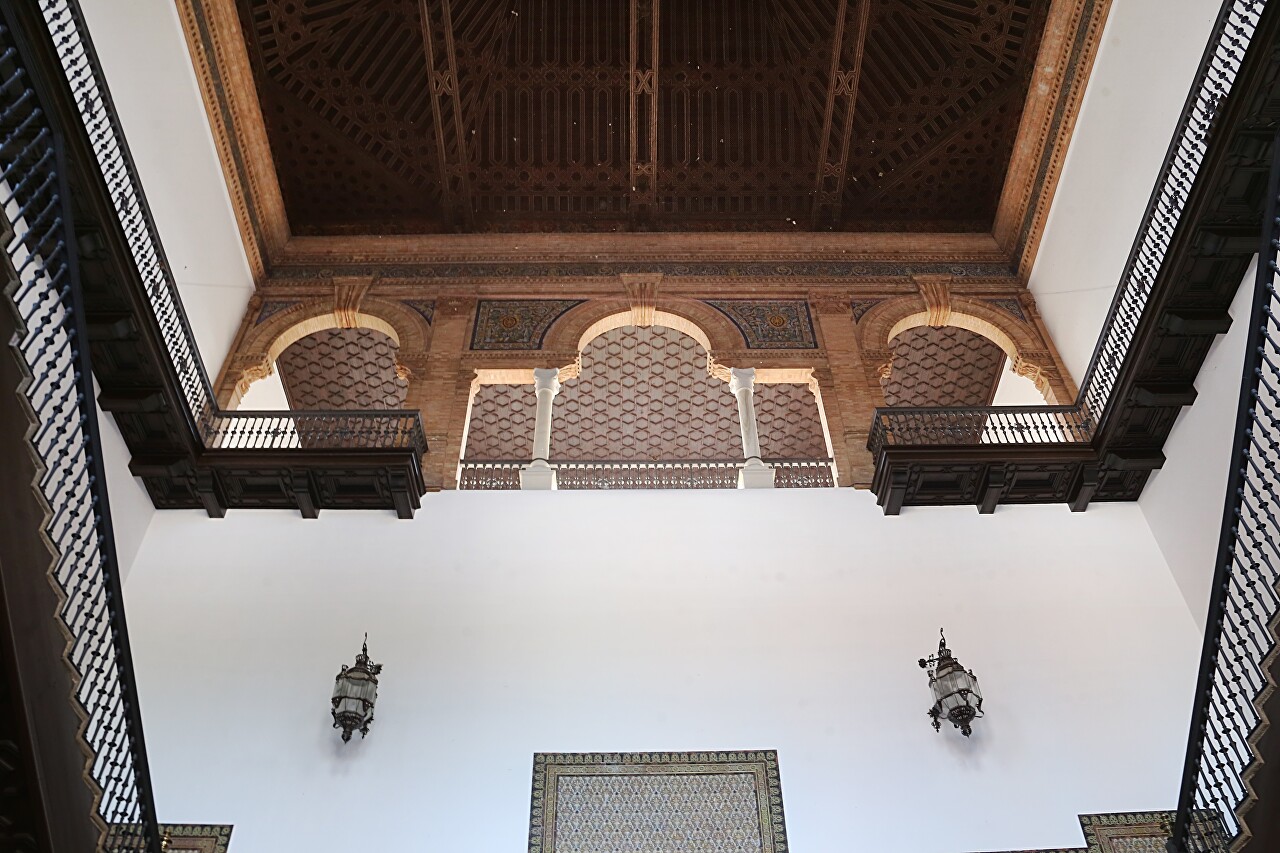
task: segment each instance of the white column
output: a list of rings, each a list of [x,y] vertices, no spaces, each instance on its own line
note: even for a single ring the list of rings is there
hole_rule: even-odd
[[[755,368],[731,368],[730,389],[737,401],[743,450],[746,463],[739,473],[739,488],[774,488],[774,470],[760,460],[760,448],[753,396],[755,380]]]
[[[533,371],[535,380],[534,385],[537,401],[531,463],[520,471],[521,489],[538,490],[556,489],[556,473],[547,462],[550,451],[550,441],[553,401],[560,389],[559,372],[557,368],[538,368]]]

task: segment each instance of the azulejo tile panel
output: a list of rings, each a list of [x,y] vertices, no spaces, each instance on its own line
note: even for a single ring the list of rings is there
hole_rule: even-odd
[[[817,345],[808,304],[805,300],[705,300],[709,304],[727,316],[741,332],[749,349],[815,349]]]
[[[535,753],[529,843],[531,853],[787,853],[787,845],[777,757],[774,751],[674,753]]]
[[[263,302],[253,325],[259,325],[274,316],[290,309],[297,305],[301,304],[301,300],[268,300]]]
[[[471,350],[540,350],[548,328],[561,316],[583,300],[482,300],[478,304],[471,344]]]
[[[403,304],[418,313],[425,321],[429,326],[433,323],[435,308],[435,300],[402,300]]]

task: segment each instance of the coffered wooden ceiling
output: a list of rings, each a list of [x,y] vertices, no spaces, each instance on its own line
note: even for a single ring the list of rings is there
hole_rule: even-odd
[[[237,0],[240,21],[291,232],[297,235],[405,234],[548,231],[834,231],[991,232],[1050,5],[1046,0],[699,0],[695,2],[568,0]]]
[[[1019,287],[1029,275],[1112,0],[358,0],[176,0],[250,266],[258,287],[287,287],[347,275],[469,289],[529,282],[520,292],[552,292],[644,272],[722,290],[738,277],[793,290],[910,282],[914,274],[948,274],[986,285]]]

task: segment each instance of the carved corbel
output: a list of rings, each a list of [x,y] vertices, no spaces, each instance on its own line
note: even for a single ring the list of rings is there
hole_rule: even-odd
[[[582,360],[581,353],[578,353],[574,361],[558,369],[558,380],[562,382],[578,378],[581,374],[582,368]]]
[[[631,324],[638,327],[651,327],[654,323],[656,311],[656,294],[663,277],[661,273],[644,273],[640,274],[622,273],[620,277],[631,304]]]
[[[425,354],[397,353],[395,361],[395,370],[397,378],[406,381],[412,380],[415,376],[420,377],[425,376],[428,359]]]
[[[728,383],[732,378],[731,369],[724,365],[720,364],[710,352],[707,353],[707,373],[709,377]]]
[[[274,372],[274,367],[271,361],[267,356],[263,355],[259,361],[252,362],[241,368],[239,377],[236,383],[234,393],[237,400],[243,396],[254,382],[271,376]]]
[[[952,311],[949,286],[952,280],[952,276],[913,276],[914,280],[925,303],[928,316],[927,322],[930,327],[941,327],[949,324]]]
[[[1012,368],[1016,375],[1029,379],[1033,382],[1040,393],[1048,399],[1053,398],[1052,381],[1054,370],[1048,353],[1035,353],[1019,354],[1014,360]]]
[[[892,373],[893,361],[893,353],[888,350],[864,350],[863,355],[863,360],[868,372],[868,381],[882,384],[888,381]]]
[[[362,301],[375,281],[374,277],[355,277],[351,278],[334,278],[334,302],[333,313],[339,328],[349,329],[358,327],[357,319]]]

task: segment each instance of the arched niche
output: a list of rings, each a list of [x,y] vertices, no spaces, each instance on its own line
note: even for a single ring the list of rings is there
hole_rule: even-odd
[[[408,308],[392,301],[379,299],[364,299],[359,311],[342,318],[333,310],[331,300],[314,300],[282,313],[248,329],[238,346],[234,366],[222,379],[221,392],[227,409],[235,409],[251,385],[273,374],[276,361],[287,348],[308,335],[334,329],[369,329],[382,333],[392,340],[399,356],[408,353],[425,354],[431,331],[425,320]]]
[[[1069,392],[1059,376],[1036,329],[1029,324],[981,300],[961,297],[953,299],[943,325],[963,329],[991,341],[1005,353],[1011,370],[1035,383],[1046,403],[1056,405],[1072,403]],[[915,297],[905,297],[888,301],[872,309],[858,326],[864,350],[892,352],[894,339],[908,330],[931,325],[931,312],[922,309],[921,299]]]

